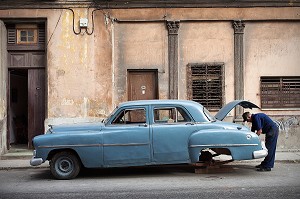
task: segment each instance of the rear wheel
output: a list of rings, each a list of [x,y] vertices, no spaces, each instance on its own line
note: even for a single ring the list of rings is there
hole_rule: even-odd
[[[75,178],[78,174],[80,170],[81,166],[80,162],[77,157],[77,156],[72,153],[73,152],[64,151],[62,152],[56,153],[53,157],[50,162],[50,169],[53,176],[57,179],[61,179],[65,180]]]
[[[201,154],[199,158],[199,161],[210,162],[214,159],[211,158],[213,158],[213,154],[209,151],[201,151]]]

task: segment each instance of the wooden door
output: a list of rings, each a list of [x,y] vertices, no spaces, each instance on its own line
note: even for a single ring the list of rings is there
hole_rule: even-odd
[[[128,71],[128,99],[129,101],[136,100],[143,100],[158,99],[158,88],[157,71],[155,70],[141,70],[137,71]]]
[[[32,148],[32,145],[31,141],[34,136],[45,133],[44,132],[44,128],[45,110],[45,70],[43,69],[29,69],[28,72],[28,144],[29,148]]]

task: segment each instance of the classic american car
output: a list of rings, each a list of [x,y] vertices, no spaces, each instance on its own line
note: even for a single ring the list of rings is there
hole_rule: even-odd
[[[232,160],[245,160],[266,157],[267,151],[263,148],[259,138],[255,133],[250,132],[246,126],[221,121],[235,106],[239,105],[245,108],[258,108],[255,104],[242,100],[237,100],[230,103],[221,109],[215,117],[202,105],[193,101],[183,100],[145,100],[143,101],[132,101],[121,103],[106,119],[101,122],[95,123],[75,124],[51,126],[46,134],[37,136],[33,138],[34,155],[30,162],[31,166],[37,166],[49,160],[50,168],[52,175],[58,179],[71,179],[76,177],[82,167],[91,168],[125,167],[134,166],[173,164],[193,164],[203,160],[202,154],[209,149],[215,153],[214,155],[225,154],[232,156]]]

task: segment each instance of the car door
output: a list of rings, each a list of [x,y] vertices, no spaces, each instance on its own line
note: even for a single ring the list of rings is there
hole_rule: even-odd
[[[122,108],[116,112],[115,116],[105,127],[103,131],[103,139],[104,165],[108,167],[113,166],[143,165],[150,162],[150,131],[148,117],[147,118],[148,113],[147,106],[133,106],[135,107]]]
[[[184,107],[174,105],[172,106],[167,106],[159,105],[157,106],[153,106],[151,111],[153,120],[152,129],[153,156],[152,161],[157,164],[164,163],[180,163],[189,162],[188,144],[188,140],[191,134],[197,130],[196,126],[190,115]]]

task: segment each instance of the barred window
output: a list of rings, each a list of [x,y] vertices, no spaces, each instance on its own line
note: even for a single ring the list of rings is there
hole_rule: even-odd
[[[224,75],[224,63],[196,63],[194,64],[188,64],[187,71],[187,99],[195,101],[200,103],[210,110],[218,110],[222,107],[223,103],[223,99]]]
[[[298,77],[261,77],[261,104],[262,108],[300,108],[300,76],[296,76]]]

